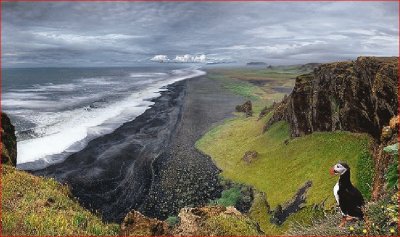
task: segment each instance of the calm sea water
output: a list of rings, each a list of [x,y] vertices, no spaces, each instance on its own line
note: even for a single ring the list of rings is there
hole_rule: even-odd
[[[194,68],[185,68],[173,66],[150,66],[146,67],[116,68],[46,68],[24,69],[3,69],[2,84],[2,110],[9,114],[16,128],[18,141],[18,164],[37,161],[53,163],[62,161],[66,155],[84,148],[88,141],[113,131],[125,122],[130,121],[145,111],[152,103],[150,99],[159,96],[163,87],[174,82],[206,74]]]

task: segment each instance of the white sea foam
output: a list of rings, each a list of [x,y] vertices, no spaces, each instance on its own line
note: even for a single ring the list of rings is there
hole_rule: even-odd
[[[25,100],[7,99],[3,99],[2,101],[3,107],[22,107],[25,109],[29,109],[48,108],[54,106],[55,106],[54,102],[41,100],[35,100],[33,99],[29,100]]]
[[[20,89],[14,89],[2,94],[2,105],[6,110],[10,109],[15,110],[28,109],[40,111],[40,112],[69,107],[80,104],[84,101],[93,100],[97,98],[102,98],[108,91],[103,91],[103,94],[100,93],[96,94],[86,93],[82,95],[75,95],[72,97],[50,98],[56,93],[67,93],[77,91],[82,88],[94,86],[100,87],[107,86],[112,86],[117,84],[120,82],[113,81],[108,78],[84,78],[75,80],[75,83],[69,83],[59,84],[47,83],[43,85],[37,84],[30,88]]]
[[[165,76],[165,80],[158,80],[154,81],[145,88],[130,95],[121,100],[108,104],[104,107],[93,109],[80,108],[61,112],[42,112],[40,116],[36,116],[33,120],[38,125],[35,129],[35,133],[43,135],[41,137],[20,141],[18,144],[18,154],[17,163],[18,165],[39,160],[43,160],[49,163],[61,161],[56,161],[50,157],[66,151],[80,151],[91,139],[111,132],[126,122],[132,120],[136,117],[144,112],[153,102],[148,101],[152,98],[159,96],[163,86],[186,79],[204,75],[205,72],[195,69],[183,69],[181,70],[176,70],[167,77],[167,74],[158,74],[158,76]],[[46,85],[47,89],[54,89],[67,88],[62,86]],[[69,84],[68,89],[73,88]],[[8,101],[9,105],[12,102]]]
[[[166,73],[132,73],[131,72],[130,77],[137,78],[152,77],[168,76],[168,74]]]

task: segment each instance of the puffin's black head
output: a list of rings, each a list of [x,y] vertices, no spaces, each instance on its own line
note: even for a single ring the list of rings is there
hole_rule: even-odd
[[[332,167],[331,167],[330,171],[331,175],[342,175],[348,171],[350,171],[350,167],[345,163],[341,162],[339,163],[338,163]]]

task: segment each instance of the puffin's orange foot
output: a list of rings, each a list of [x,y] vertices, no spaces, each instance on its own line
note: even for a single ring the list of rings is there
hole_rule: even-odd
[[[347,220],[345,216],[343,216],[341,222],[338,227],[340,228],[344,228],[346,224]]]
[[[356,220],[356,217],[348,216],[345,217],[346,221],[351,221]]]

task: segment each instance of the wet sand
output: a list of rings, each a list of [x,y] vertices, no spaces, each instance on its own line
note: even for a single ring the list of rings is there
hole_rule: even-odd
[[[112,133],[91,141],[86,148],[68,157],[64,162],[50,166],[42,170],[32,172],[36,174],[53,177],[59,181],[70,185],[73,195],[87,208],[98,211],[106,221],[121,221],[127,212],[133,209],[139,210],[145,215],[162,219],[175,214],[183,207],[190,205],[195,206],[204,204],[220,195],[221,189],[218,184],[218,177],[219,171],[210,158],[197,151],[194,146],[195,142],[214,125],[231,116],[236,105],[241,103],[245,100],[225,89],[216,81],[203,76],[176,83],[168,86],[168,90],[162,93],[160,97],[154,99],[155,104],[131,122],[126,123]]]

